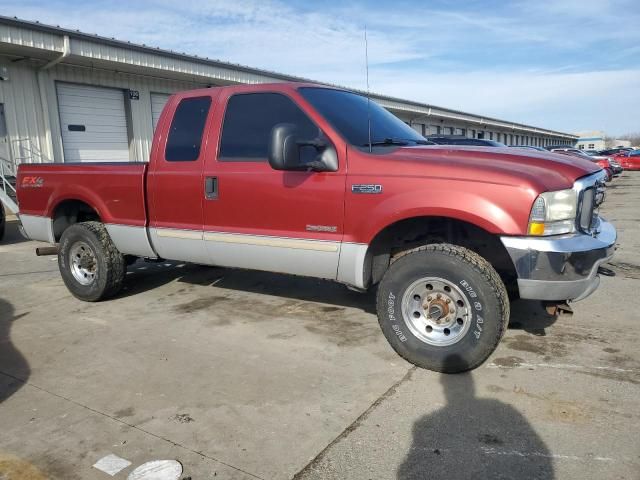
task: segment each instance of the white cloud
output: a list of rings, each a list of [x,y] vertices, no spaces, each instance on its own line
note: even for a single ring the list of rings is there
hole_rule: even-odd
[[[407,98],[456,109],[564,131],[575,131],[597,129],[618,133],[637,130],[639,125],[631,112],[640,111],[640,69],[570,73],[563,72],[551,73],[476,71],[462,74],[425,72],[399,77],[391,71],[375,71],[371,78],[373,90],[390,95]]]
[[[640,41],[638,0],[561,0],[517,1],[489,9],[476,3],[445,9],[414,3],[369,6],[365,3],[329,4],[314,9],[291,6],[280,0],[180,0],[139,0],[133,14],[126,4],[73,3],[73,7],[33,0],[0,0],[0,9],[7,14],[122,39],[281,72],[362,89],[365,85],[363,27],[368,24],[372,90],[387,94],[563,130],[603,128],[619,131],[638,129],[635,123],[608,106],[632,106],[637,112],[640,100],[639,70],[622,65],[637,58]],[[620,47],[605,56],[601,47],[621,42]]]

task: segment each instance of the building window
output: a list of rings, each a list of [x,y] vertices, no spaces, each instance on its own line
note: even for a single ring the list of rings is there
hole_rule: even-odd
[[[592,143],[588,145],[588,149],[591,150],[595,149],[595,144]],[[584,147],[583,144],[582,147]]]
[[[315,138],[319,136],[320,130],[292,100],[282,94],[272,93],[254,93],[250,94],[238,94],[233,96],[228,100],[221,137],[219,157],[219,161],[267,161],[271,131],[275,125],[282,123],[288,123],[296,125],[301,138]],[[317,155],[315,148],[311,147],[301,149],[301,161],[304,162],[307,154]]]
[[[459,128],[455,128],[454,130],[454,134],[457,135],[464,135],[464,129]]]
[[[211,103],[211,97],[206,97],[184,98],[178,106],[173,117],[167,141],[165,152],[165,159],[168,161],[194,161],[199,158],[203,132]]]

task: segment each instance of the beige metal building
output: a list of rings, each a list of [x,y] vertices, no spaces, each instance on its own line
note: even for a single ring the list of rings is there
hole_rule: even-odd
[[[206,86],[304,80],[286,75],[102,37],[7,17],[0,17],[0,163],[9,169],[22,162],[105,161],[146,161],[149,155],[154,127],[164,103],[172,92]],[[491,139],[510,144],[543,146],[553,144],[573,145],[578,137],[574,135],[405,100],[378,95],[371,96],[422,134],[452,134]]]
[[[603,150],[616,147],[631,147],[631,142],[627,140],[618,139],[607,137],[605,133],[601,131],[588,131],[586,132],[579,132],[575,147],[582,150]]]

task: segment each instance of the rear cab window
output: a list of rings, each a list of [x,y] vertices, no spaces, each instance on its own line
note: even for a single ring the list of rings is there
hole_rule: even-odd
[[[194,161],[198,159],[200,155],[203,134],[207,118],[211,104],[211,96],[201,97],[185,98],[180,101],[173,116],[169,132],[165,150],[165,160],[171,162],[179,162]]]

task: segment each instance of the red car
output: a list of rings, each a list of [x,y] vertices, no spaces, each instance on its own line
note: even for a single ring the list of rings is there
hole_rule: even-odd
[[[149,163],[21,164],[17,173],[21,225],[29,238],[54,243],[62,279],[72,294],[83,301],[97,301],[117,294],[125,281],[127,265],[138,257],[285,273],[334,280],[361,292],[377,285],[376,307],[381,331],[398,354],[418,366],[452,373],[475,368],[485,361],[501,340],[509,320],[509,295],[557,303],[585,298],[599,287],[598,267],[614,255],[616,229],[597,214],[605,196],[602,170],[592,162],[540,152],[504,148],[433,145],[378,104],[357,93],[312,84],[280,83],[202,89],[173,95],[165,107],[155,132]]]
[[[617,156],[617,159],[621,165],[625,170],[636,170],[636,171],[640,170],[640,150],[635,150],[627,152],[623,155]]]
[[[553,153],[565,155],[577,158],[581,158],[592,162],[597,164],[605,171],[607,176],[606,181],[611,181],[614,175],[614,170],[609,157],[597,156],[591,156],[577,149],[565,148],[560,148],[556,149],[552,149],[551,152]]]

